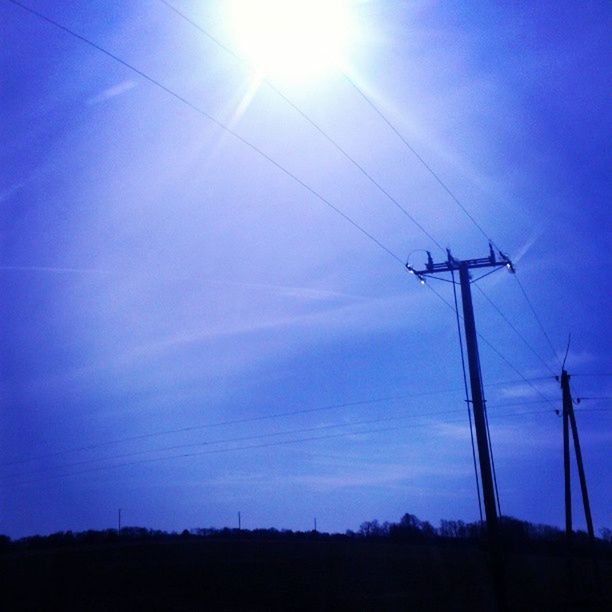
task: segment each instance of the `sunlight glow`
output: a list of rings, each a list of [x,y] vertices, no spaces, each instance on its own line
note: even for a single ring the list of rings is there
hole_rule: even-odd
[[[228,15],[231,32],[236,48],[260,73],[267,77],[293,81],[305,81],[332,71],[344,63],[349,45],[354,35],[354,27],[350,9],[350,0],[228,0]]]

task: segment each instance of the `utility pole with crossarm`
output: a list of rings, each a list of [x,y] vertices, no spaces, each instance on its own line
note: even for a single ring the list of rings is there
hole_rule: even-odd
[[[440,263],[434,263],[431,254],[427,251],[428,259],[425,269],[417,270],[407,263],[406,268],[423,283],[427,277],[436,278],[436,274],[459,272],[467,353],[468,357],[471,398],[475,427],[487,531],[497,603],[500,610],[506,609],[505,584],[499,533],[498,516],[495,498],[495,491],[484,395],[471,290],[471,283],[478,279],[472,280],[470,271],[476,269],[505,267],[514,273],[513,264],[507,256],[500,252],[496,254],[491,243],[489,249],[489,257],[465,260],[457,260],[447,249],[447,261]]]

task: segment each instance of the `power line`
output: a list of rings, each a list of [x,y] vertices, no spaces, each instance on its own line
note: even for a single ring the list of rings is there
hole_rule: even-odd
[[[13,4],[95,49],[135,73],[202,116],[206,118],[241,142],[300,185],[323,203],[333,210],[395,260],[403,264],[401,259],[381,242],[349,216],[292,172],[286,168],[252,142],[241,136],[232,129],[175,91],[110,51],[38,11],[27,6],[16,0],[8,0]],[[518,374],[522,376],[518,370],[498,351],[494,349]],[[428,168],[443,186],[452,194],[434,171],[426,164]],[[461,203],[457,201],[467,215],[480,227]],[[368,100],[367,96],[353,83],[357,90]],[[370,102],[380,115],[384,117],[378,108]],[[325,135],[323,131],[315,124],[318,130]],[[345,151],[347,158],[352,159]],[[416,152],[414,153],[425,163]],[[484,235],[494,244],[486,234]],[[330,137],[330,142],[335,142]],[[299,112],[303,113],[296,107]]]
[[[489,303],[499,314],[507,324],[549,371],[550,371],[553,377],[555,373],[549,365],[523,335],[519,331],[500,308],[493,301],[480,286],[475,283],[477,281],[497,271],[498,270],[494,270],[485,274],[472,281],[472,283]],[[428,278],[429,278],[450,283],[455,285],[455,281],[442,278],[431,274]]]
[[[83,452],[122,443],[137,441],[170,435],[220,427],[245,424],[287,417],[373,404],[378,403],[436,395],[455,392],[457,389],[440,390],[380,397],[326,405],[311,408],[299,409],[249,417],[206,423],[202,423],[179,428],[161,430],[113,439],[82,446],[64,449],[50,453],[46,453],[23,459],[17,459],[6,462],[0,463],[0,467],[11,466],[77,452]],[[513,384],[518,381],[510,381],[506,383],[502,382],[493,383],[494,385]]]
[[[134,456],[150,453],[164,452],[220,444],[226,444],[279,436],[300,434],[337,428],[367,425],[413,418],[426,418],[458,412],[460,410],[450,410],[431,413],[384,417],[343,423],[337,423],[289,430],[277,432],[272,432],[214,440],[145,449],[103,457],[93,458],[56,466],[50,466],[41,469],[31,470],[25,473],[37,473],[49,471],[59,468],[68,468],[107,460],[122,459]],[[14,474],[10,477],[20,476],[23,474]]]
[[[505,314],[499,307],[485,292],[478,284],[473,284],[476,288],[487,301],[498,313],[514,332],[523,342],[529,349],[550,372],[554,377],[555,373],[549,365],[515,326],[508,318]]]
[[[443,189],[472,222],[486,239],[491,244],[498,248],[496,244],[474,217],[463,204],[437,172],[433,168],[418,152],[410,143],[393,123],[387,118],[385,114],[357,84],[349,75],[343,72],[345,78],[383,121],[395,134],[413,154],[417,159]]]
[[[519,275],[515,275],[518,285],[533,315],[549,346],[556,361],[559,361],[559,356],[548,334],[529,297],[525,289],[518,276]]]
[[[11,3],[93,48],[125,67],[194,111],[207,119],[242,143],[278,169],[339,215],[370,240],[394,259],[403,265],[403,260],[363,227],[355,221],[348,215],[291,171],[278,162],[254,143],[239,134],[231,128],[180,94],[143,71],[84,36],[63,25],[42,13],[23,4],[17,0],[6,0]]]
[[[23,464],[77,452],[84,452],[118,444],[207,429],[244,424],[333,410],[393,401],[452,393],[461,389],[455,388],[417,393],[402,394],[358,400],[309,408],[292,410],[256,416],[206,423],[201,423],[184,427],[161,430],[103,441],[92,444],[64,449],[53,452],[37,455],[23,459],[16,459],[0,463],[0,467],[5,467]],[[498,381],[484,385],[488,387],[508,385],[524,382],[523,380],[516,379],[505,381]],[[537,377],[530,379],[536,381],[545,379],[545,377]]]
[[[233,448],[214,449],[193,453],[189,453],[164,457],[149,458],[118,464],[99,466],[66,474],[55,475],[40,479],[11,483],[14,486],[18,486],[42,482],[47,482],[48,479],[64,478],[77,475],[110,469],[123,467],[127,467],[149,463],[176,459],[189,458],[198,456],[228,452],[239,450],[245,450],[265,448],[289,444],[322,440],[341,437],[348,435],[355,435],[354,432],[347,433],[343,432],[340,433],[330,434],[323,436],[316,436],[292,440],[280,441],[245,446]],[[366,433],[371,433],[379,431],[388,431],[398,429],[393,427],[376,430],[372,430]]]
[[[306,183],[296,175],[282,165],[256,145],[240,135],[232,129],[178,93],[147,74],[96,43],[54,20],[16,0],[8,0],[8,1],[79,40],[102,53],[132,71],[177,100],[209,120],[255,152],[297,183],[343,218],[365,236],[398,262],[404,264],[403,260],[369,232],[336,206],[329,200]],[[503,360],[510,365],[515,372],[520,373],[506,358],[502,356]],[[442,298],[445,303],[452,309],[451,305]],[[355,85],[364,97],[366,95]],[[501,356],[500,352],[494,349],[497,354]],[[489,342],[484,340],[491,346]]]
[[[155,452],[162,452],[220,444],[232,443],[264,438],[305,433],[343,427],[359,426],[406,419],[412,419],[427,418],[460,412],[460,410],[447,410],[443,411],[429,412],[416,414],[411,413],[365,420],[352,421],[281,431],[218,439],[186,444],[181,444],[143,449],[88,459],[35,469],[27,470],[24,474],[38,473],[93,463],[100,461],[119,459]],[[539,400],[502,403],[495,406],[500,408],[526,405],[532,403],[543,403]],[[104,445],[103,444],[84,447],[84,450],[91,450]],[[198,429],[198,427],[191,427],[178,431],[186,431]],[[8,477],[17,477],[23,474],[13,474]],[[66,453],[59,451],[55,456]],[[137,439],[140,439],[153,436],[142,436]],[[27,460],[18,463],[24,464]],[[16,465],[12,463],[3,465]]]
[[[440,249],[444,250],[442,245],[402,204],[351,155],[315,121],[268,79],[264,77],[262,81],[306,121],[342,155],[346,159],[372,184],[390,201],[426,236]],[[220,41],[187,15],[178,9],[166,0],[158,0],[221,48],[241,63],[251,66],[249,62]]]
[[[18,486],[46,482],[52,479],[60,479],[110,469],[125,467],[170,460],[197,457],[206,455],[245,450],[259,449],[313,441],[318,441],[342,437],[404,430],[414,428],[415,424],[410,425],[397,426],[373,429],[362,431],[341,432],[319,436],[312,436],[303,438],[248,445],[231,448],[211,449],[190,453],[160,457],[149,458],[117,464],[98,466],[66,474],[56,474],[40,479],[25,481],[18,481],[10,483],[6,486]],[[511,417],[533,415],[551,415],[549,410],[543,411],[535,411],[517,412],[506,414],[497,414],[496,417]],[[443,422],[446,424],[455,423],[464,423],[463,419]],[[596,409],[584,409],[580,412],[596,411]],[[453,410],[452,412],[460,412],[460,410]]]
[[[25,459],[15,460],[0,464],[1,467],[21,464],[71,453],[88,451],[128,442],[140,441],[168,435],[190,432],[227,426],[244,424],[276,419],[291,416],[295,416],[351,407],[361,406],[390,401],[395,401],[403,399],[423,397],[440,393],[450,393],[455,390],[428,392],[384,397],[334,404],[306,409],[301,409],[270,414],[194,425],[172,429],[162,430],[114,439],[83,446],[60,450],[52,453],[48,453]]]
[[[487,338],[478,333],[478,337],[501,359],[516,373],[522,378],[523,382],[527,383],[529,387],[542,397],[542,399],[551,405],[554,406],[553,400],[547,397],[534,385],[525,377],[522,374]]]
[[[505,385],[509,385],[518,383],[525,382],[526,379],[522,378],[523,379],[517,379],[506,381],[498,381],[491,383],[487,383],[482,386],[486,387]],[[556,381],[556,377],[550,376],[539,376],[535,377],[531,377],[528,379],[530,382],[545,381],[549,381],[551,382]]]
[[[417,159],[456,204],[465,214],[486,239],[491,244],[500,250],[495,242],[474,217],[436,171],[412,145],[394,124],[390,121],[386,115],[358,85],[354,80],[345,73],[343,73],[347,80],[367,103],[413,154]],[[528,304],[556,359],[559,358],[550,339],[539,317],[520,280],[517,275],[517,281]],[[518,334],[518,332],[502,313],[502,315],[507,322]],[[535,353],[535,350],[528,344],[529,348]],[[541,357],[536,353],[539,359],[543,361]],[[545,364],[548,370],[551,367]],[[520,337],[526,342],[520,333]],[[482,293],[487,297],[485,293],[481,290]]]
[[[351,163],[392,202],[439,248],[444,251],[441,243],[437,240],[375,179],[371,176],[369,172],[317,123],[306,113],[271,82],[264,77],[262,81],[269,87],[304,119],[338,151]],[[385,115],[346,73],[342,74],[409,149],[463,211],[491,244],[495,245],[494,241],[484,230],[474,217],[461,202],[430,164],[418,153],[401,133],[388,119]],[[211,34],[198,23],[166,0],[158,0],[163,4],[213,42],[243,64],[251,65],[246,60]],[[505,320],[537,356],[541,359],[539,355],[527,341],[502,313]],[[544,362],[547,369],[551,368]],[[486,294],[479,288],[487,298]]]
[[[524,382],[546,401],[549,405],[554,405],[552,400],[548,398],[526,377],[484,336],[479,332],[477,332],[478,337],[505,363],[521,378],[522,382]],[[455,311],[453,305],[449,302],[436,290],[428,283],[424,284],[449,308],[453,311]]]
[[[314,196],[333,210],[398,262],[403,262],[400,258],[349,216],[319,193],[253,143],[241,136],[231,128],[165,85],[96,43],[43,14],[15,0],[8,1],[85,43],[129,69],[211,121],[257,153],[303,187]],[[379,183],[344,149],[312,119],[268,80],[262,79],[266,83],[354,165],[384,194],[406,214],[414,224],[442,250],[441,244]],[[496,244],[461,202],[439,175],[414,148],[397,128],[392,124],[381,110],[349,76],[343,73],[345,77],[355,89],[411,151],[487,239],[492,245]],[[165,0],[159,0],[165,5],[220,47],[240,61],[245,60],[181,11]],[[524,295],[554,351],[549,339],[522,285],[520,285]]]

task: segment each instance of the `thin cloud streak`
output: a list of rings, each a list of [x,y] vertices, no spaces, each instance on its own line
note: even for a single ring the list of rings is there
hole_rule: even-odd
[[[363,298],[349,304],[336,305],[304,314],[287,314],[283,316],[264,318],[210,326],[203,322],[201,329],[177,332],[161,339],[126,348],[122,352],[102,354],[94,361],[65,372],[61,375],[50,375],[32,381],[33,389],[61,384],[74,384],[79,380],[83,381],[104,371],[111,371],[150,359],[159,359],[169,354],[202,344],[212,345],[216,341],[226,341],[233,338],[239,341],[247,336],[280,330],[310,329],[309,342],[321,341],[321,333],[328,339],[339,334],[372,333],[395,324],[392,314],[398,310],[407,311],[415,307],[415,301],[428,298],[425,293],[372,299]],[[256,361],[265,360],[268,354],[264,348],[256,346],[254,351],[240,350],[235,354],[241,356],[239,361],[233,364],[232,369],[237,373],[243,366],[242,361],[252,365]],[[288,351],[292,350],[291,343],[286,345]],[[337,298],[342,295],[330,291]],[[289,290],[300,292],[298,287]],[[283,292],[287,289],[280,287]]]
[[[503,387],[499,391],[499,393],[502,398],[516,399],[533,399],[542,398],[542,394],[546,397],[551,387],[550,383],[548,382],[544,384],[535,382],[528,384],[519,384]]]
[[[89,105],[96,105],[123,94],[138,86],[136,82],[132,80],[126,80],[104,90],[96,95],[87,99],[86,103]]]
[[[372,325],[383,328],[390,324],[388,319],[372,316],[382,310],[388,310],[392,306],[406,305],[415,301],[415,294],[408,296],[403,295],[398,297],[375,299],[359,303],[331,308],[314,313],[291,315],[247,322],[241,322],[235,325],[222,325],[202,330],[182,332],[152,343],[142,345],[126,353],[121,359],[129,361],[137,357],[152,356],[181,345],[187,345],[222,337],[241,336],[269,330],[300,326],[304,327],[313,326],[330,331],[337,331],[343,329],[372,329]]]
[[[248,288],[253,288],[268,289],[275,292],[279,295],[289,297],[293,297],[308,300],[321,300],[344,299],[366,301],[370,298],[335,291],[310,287],[300,287],[241,281],[210,279],[205,279],[203,282],[228,286],[238,286]]]

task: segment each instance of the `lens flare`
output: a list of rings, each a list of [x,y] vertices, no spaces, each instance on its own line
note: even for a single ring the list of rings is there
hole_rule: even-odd
[[[296,81],[306,80],[329,73],[344,63],[349,45],[355,33],[348,0],[231,0],[228,4],[228,20],[232,38],[239,53],[253,65],[255,69],[267,77]]]

